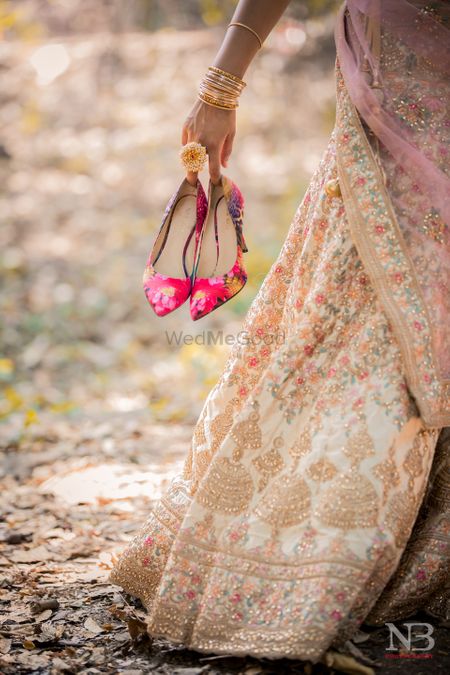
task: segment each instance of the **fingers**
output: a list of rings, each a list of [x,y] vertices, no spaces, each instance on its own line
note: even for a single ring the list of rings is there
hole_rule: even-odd
[[[187,179],[190,184],[195,186],[197,182],[198,174],[199,173],[195,172],[187,171],[186,176]]]
[[[228,161],[232,151],[234,136],[234,134],[228,134],[224,142],[221,153],[221,162],[224,167],[228,166]]]
[[[194,140],[190,131],[189,127],[185,124],[182,130],[181,140],[181,144],[184,145]],[[186,177],[189,183],[194,186],[197,184],[198,172],[186,171]]]
[[[215,184],[219,183],[221,173],[220,158],[220,154],[218,146],[208,147],[209,165],[209,172],[211,181]]]
[[[196,133],[191,124],[185,123],[182,128],[181,139],[182,145],[195,141],[205,146],[207,150],[210,179],[215,184],[219,183],[221,175],[221,162],[225,167],[231,153],[234,135],[234,133],[227,134],[221,148],[217,143],[212,144],[202,139],[200,134]],[[196,185],[198,178],[198,173],[187,171],[186,178],[192,185]]]

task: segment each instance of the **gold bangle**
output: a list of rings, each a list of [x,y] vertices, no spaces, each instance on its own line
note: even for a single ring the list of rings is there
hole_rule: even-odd
[[[211,92],[214,96],[214,92],[220,96],[234,100],[237,100],[238,96],[235,92],[229,92],[225,89],[214,84],[204,80],[200,83],[200,87],[206,90],[211,90]]]
[[[242,79],[237,76],[233,74],[223,70],[215,66],[209,66],[208,69],[212,71],[220,74],[223,75],[232,80],[239,83],[242,87],[246,86],[246,84]]]
[[[203,76],[203,81],[232,95],[238,96],[242,92],[241,88],[230,83],[223,79],[216,77],[208,73]]]
[[[209,66],[208,70],[200,83],[198,93],[198,98],[209,105],[226,110],[235,110],[238,106],[238,98],[246,84],[242,79],[215,66]]]
[[[249,26],[243,23],[239,22],[232,22],[228,24],[227,28],[231,26],[240,26],[247,29],[249,31],[256,37],[259,43],[261,49],[263,45],[263,43],[260,37],[256,31]]]
[[[225,109],[234,109],[238,107],[238,103],[228,103],[216,97],[201,91],[199,91],[198,94],[199,98],[205,102],[211,105]]]
[[[218,100],[206,94],[200,93],[200,92],[197,94],[199,99],[208,104],[214,107],[215,107],[226,110],[233,110],[237,108],[239,104],[233,105],[222,105],[216,101]]]
[[[239,96],[234,92],[229,92],[221,87],[209,82],[205,80],[202,80],[199,86],[199,89],[211,94],[212,96],[216,96],[218,98],[228,99],[232,102],[236,102]]]
[[[226,98],[209,89],[205,89],[200,87],[199,91],[202,95],[206,95],[215,100],[222,105],[227,106],[233,107],[237,104],[236,99]]]

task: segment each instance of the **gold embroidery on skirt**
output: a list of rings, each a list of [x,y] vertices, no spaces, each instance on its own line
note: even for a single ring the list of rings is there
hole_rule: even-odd
[[[222,457],[212,463],[208,476],[208,480],[198,488],[196,498],[199,503],[215,512],[234,514],[240,513],[246,509],[250,502],[254,491],[254,485],[250,474],[241,463],[234,462],[228,457]]]
[[[408,484],[411,489],[414,489],[414,482],[416,478],[422,475],[423,469],[423,460],[426,453],[427,455],[427,434],[425,429],[421,429],[414,439],[413,445],[409,450],[405,459],[402,465],[405,470],[410,476]]]
[[[379,498],[373,485],[369,479],[358,473],[354,465],[349,471],[335,478],[323,494],[315,514],[324,524],[346,530],[354,528],[366,528],[376,526],[379,507]]]
[[[373,441],[368,432],[366,424],[366,428],[354,434],[347,442],[343,450],[344,452],[349,458],[352,464],[356,466],[365,458],[375,455],[375,450]]]
[[[215,416],[211,422],[209,427],[211,435],[211,450],[215,453],[227,435],[232,426],[233,418],[233,410],[236,399],[232,399],[225,407],[225,411]]]
[[[303,522],[308,516],[310,512],[311,502],[311,494],[308,486],[304,479],[296,475],[284,474],[274,480],[271,484],[270,494],[264,496],[254,509],[255,514],[265,522],[269,523],[275,529],[292,526]]]
[[[205,432],[204,419],[205,415],[203,415],[203,418],[199,421],[194,430],[193,435],[193,442],[196,447],[201,446],[205,444],[207,439],[206,438]]]
[[[392,488],[397,487],[400,483],[400,476],[394,459],[395,443],[392,443],[388,453],[388,458],[382,462],[374,466],[372,469],[373,474],[383,483],[383,504],[386,503],[388,495]]]
[[[236,447],[233,453],[233,459],[237,461],[242,457],[243,450],[248,449],[259,449],[262,445],[262,435],[260,427],[258,423],[260,416],[257,408],[246,419],[241,421],[236,424],[231,432],[231,436],[236,443]]]
[[[400,548],[404,547],[409,537],[411,528],[414,522],[414,514],[416,503],[415,495],[408,489],[399,494],[395,494],[390,500],[385,520],[388,527],[394,535],[396,545]]]
[[[307,471],[310,478],[315,481],[321,482],[325,482],[331,480],[337,474],[337,470],[334,464],[326,458],[323,458],[310,465]]]
[[[307,430],[301,434],[299,438],[289,449],[289,453],[294,460],[291,469],[292,473],[296,470],[298,463],[300,459],[311,451],[311,444],[312,446],[311,436],[309,430]]]
[[[192,463],[193,457],[193,449],[192,442],[184,462],[182,472],[181,474],[183,479],[188,481],[192,480],[193,476],[193,467]]]
[[[285,465],[284,460],[278,449],[284,445],[284,440],[280,435],[274,439],[272,448],[267,452],[252,460],[257,469],[262,475],[258,484],[258,492],[261,492],[267,485],[271,477],[277,474]]]

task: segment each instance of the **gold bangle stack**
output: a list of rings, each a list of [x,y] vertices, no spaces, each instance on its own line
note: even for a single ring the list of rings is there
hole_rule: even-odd
[[[246,84],[242,79],[233,74],[214,66],[209,66],[208,70],[204,76],[199,86],[198,97],[207,104],[226,110],[232,110],[238,108],[238,98]]]

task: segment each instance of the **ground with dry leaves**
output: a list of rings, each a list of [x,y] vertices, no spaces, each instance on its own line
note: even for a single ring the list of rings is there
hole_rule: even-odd
[[[55,422],[52,416],[41,418],[40,428],[28,430],[26,453],[12,443],[4,447],[0,502],[2,549],[0,560],[0,589],[2,604],[0,635],[1,672],[5,675],[20,673],[105,673],[131,675],[150,673],[193,675],[200,673],[243,673],[250,675],[261,673],[324,673],[335,672],[324,665],[313,665],[284,659],[276,661],[201,654],[174,646],[162,639],[151,640],[145,631],[145,612],[139,601],[107,582],[107,575],[113,559],[148,515],[152,505],[182,465],[191,432],[191,425],[150,424],[148,413],[124,413],[113,416],[80,416]],[[427,617],[436,627],[433,661],[387,660],[385,650],[388,644],[387,629],[360,631],[346,649],[358,662],[385,674],[404,673],[406,668],[411,675],[429,674],[431,663],[435,674],[448,672],[450,639],[448,628]]]

